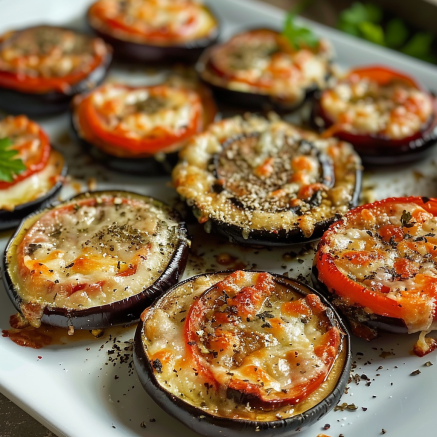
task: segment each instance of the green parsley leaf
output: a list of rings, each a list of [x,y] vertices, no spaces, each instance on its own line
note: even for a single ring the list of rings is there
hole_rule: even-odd
[[[421,57],[430,54],[431,50],[431,45],[433,41],[434,37],[431,33],[421,32],[417,32],[419,33],[414,34],[411,38],[402,49],[401,51],[406,54],[415,57]]]
[[[407,39],[409,34],[409,30],[405,24],[400,18],[394,18],[387,22],[386,29],[386,42],[389,47],[394,48],[399,48],[405,43]]]
[[[380,25],[365,21],[359,24],[358,27],[363,37],[367,40],[376,44],[381,45],[385,45],[384,31]]]
[[[12,142],[8,138],[0,139],[0,181],[9,182],[13,182],[14,176],[19,174],[26,170],[26,167],[21,159],[19,158],[16,150],[11,149]]]
[[[296,16],[293,12],[289,12],[286,18],[282,34],[296,50],[297,50],[303,47],[314,48],[318,46],[319,42],[319,38],[313,33],[311,29],[296,24],[295,21]]]

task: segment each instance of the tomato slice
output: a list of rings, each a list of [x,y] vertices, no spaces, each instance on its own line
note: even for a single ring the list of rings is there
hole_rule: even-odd
[[[163,85],[148,87],[130,87],[118,84],[107,84],[95,90],[86,96],[76,100],[75,112],[80,135],[88,142],[115,156],[128,156],[150,155],[163,151],[174,151],[195,134],[201,131],[206,123],[210,122],[207,104],[207,99],[203,100],[201,94],[186,88],[179,88]]]
[[[89,76],[97,67],[103,63],[108,54],[108,50],[102,40],[77,33],[70,30],[52,26],[35,26],[20,31],[7,33],[0,37],[0,86],[28,93],[46,93],[54,91],[63,93],[68,92],[71,87]]]
[[[318,279],[333,293],[341,298],[344,305],[351,308],[362,307],[367,313],[402,320],[411,332],[430,330],[431,323],[437,320],[437,274],[432,266],[435,261],[435,253],[432,245],[437,214],[437,200],[419,197],[388,198],[387,199],[353,209],[340,221],[332,225],[323,235],[316,257],[316,265],[318,272]]]
[[[275,408],[279,405],[294,405],[303,400],[318,388],[325,380],[339,352],[342,341],[340,331],[326,315],[326,308],[315,294],[304,296],[275,281],[272,275],[263,273],[236,271],[204,292],[191,307],[185,321],[184,332],[188,355],[192,360],[197,372],[215,389],[225,389],[229,396],[265,409]],[[289,326],[302,330],[301,334],[306,340],[300,343],[298,333],[291,340]],[[306,337],[305,326],[311,326],[311,340]]]
[[[24,115],[13,117],[11,115],[0,121],[0,138],[9,138],[13,143],[11,148],[17,151],[17,154],[26,166],[26,170],[14,176],[14,180],[11,182],[0,181],[0,190],[7,189],[29,177],[45,168],[49,159],[51,148],[48,136],[46,134],[38,124],[30,120]]]

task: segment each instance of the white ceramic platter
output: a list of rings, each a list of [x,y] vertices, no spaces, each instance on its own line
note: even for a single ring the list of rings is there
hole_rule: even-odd
[[[133,368],[129,342],[135,330],[131,329],[108,332],[103,339],[77,341],[36,350],[17,346],[7,338],[0,338],[0,391],[59,436],[79,437],[94,436],[131,436],[188,437],[194,434],[159,408],[142,389]],[[370,343],[353,338],[353,353],[356,366],[354,373],[358,383],[352,382],[340,403],[355,404],[358,409],[332,412],[312,427],[300,433],[300,437],[316,437],[320,432],[330,436],[361,437],[380,436],[385,429],[387,435],[399,437],[436,435],[434,422],[435,398],[437,391],[437,365],[426,367],[425,362],[436,364],[436,351],[421,359],[410,354],[417,336],[387,336]],[[168,185],[168,179],[141,179],[109,172],[99,165],[91,162],[68,137],[68,120],[66,114],[39,120],[51,137],[53,144],[63,150],[70,165],[70,174],[86,182],[80,187],[85,191],[87,178],[96,178],[98,189],[118,188],[135,190],[171,202],[175,200],[175,193]],[[192,258],[186,276],[210,269],[219,269],[214,256],[226,252],[234,255],[249,267],[281,273],[288,272],[291,277],[308,276],[313,254],[301,254],[290,262],[283,258],[284,253],[300,249],[245,250],[219,241],[197,229],[194,236],[194,249],[198,256]],[[309,23],[319,34],[331,39],[336,49],[339,62],[345,67],[366,64],[386,64],[410,73],[432,89],[437,89],[437,68],[375,46],[313,23]],[[1,0],[0,32],[10,28],[43,22],[82,27],[88,0]],[[397,195],[437,196],[436,158],[407,167],[366,174],[365,185],[378,198]],[[259,25],[280,28],[284,17],[283,11],[249,0],[209,0],[223,23],[223,37],[227,37],[238,30]],[[163,76],[152,72],[145,67],[127,71],[114,68],[109,75],[136,84],[158,82]],[[8,329],[9,316],[15,312],[0,284],[0,329]],[[123,350],[123,360],[109,353],[115,341]],[[0,234],[0,253],[12,233],[4,232]],[[64,188],[62,194],[64,198],[72,194],[77,182]],[[422,372],[415,376],[409,375],[417,369]],[[329,429],[321,430],[325,424],[331,424]]]

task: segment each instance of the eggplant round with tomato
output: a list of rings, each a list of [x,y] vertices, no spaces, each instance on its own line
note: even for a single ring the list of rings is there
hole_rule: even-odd
[[[328,229],[321,239],[314,262],[313,279],[314,285],[325,292],[335,306],[348,320],[354,334],[365,339],[370,340],[378,335],[379,329],[397,333],[411,333],[420,332],[419,339],[414,348],[415,354],[422,356],[437,348],[437,341],[424,336],[430,331],[437,328],[437,200],[421,197],[402,197],[390,198],[355,208]]]
[[[79,195],[56,206],[39,211],[26,218],[10,241],[5,251],[3,275],[7,292],[15,307],[30,324],[37,327],[42,323],[52,326],[77,329],[98,329],[137,321],[142,311],[169,288],[176,283],[183,272],[187,261],[188,245],[185,228],[178,213],[163,203],[153,198],[125,191],[100,191]]]
[[[319,129],[324,131],[323,136],[335,136],[352,144],[365,162],[374,165],[397,164],[419,159],[428,155],[431,149],[437,142],[437,99],[412,78],[402,73],[381,66],[370,66],[353,70],[344,78],[340,80],[332,87],[321,92],[314,104],[312,112],[312,122]]]
[[[159,406],[196,432],[213,437],[251,435],[255,432],[265,435],[285,436],[311,425],[334,407],[342,396],[349,377],[351,364],[349,337],[341,321],[326,300],[309,287],[289,278],[264,272],[244,271],[228,271],[195,276],[175,286],[143,313],[135,336],[134,363],[142,385]]]
[[[203,87],[174,86],[166,84],[144,87],[134,87],[113,83],[107,83],[87,94],[75,96],[72,107],[72,127],[78,139],[94,157],[112,169],[146,175],[169,173],[176,163],[179,149],[194,135],[200,132],[214,120],[216,109],[214,102],[208,90]]]
[[[317,90],[326,88],[331,68],[332,50],[327,41],[321,39],[315,49],[306,47],[296,48],[280,33],[273,30],[261,28],[247,31],[236,35],[226,42],[208,49],[201,57],[198,62],[196,68],[201,79],[212,88],[217,99],[233,106],[244,107],[253,110],[263,110],[290,111],[296,109],[305,101],[306,97]]]
[[[177,62],[190,63],[195,62],[203,51],[217,41],[219,34],[219,24],[217,18],[209,8],[200,2],[191,0],[178,0],[174,1],[162,0],[98,0],[88,9],[87,20],[93,31],[113,47],[115,55],[126,60],[140,62],[147,62],[172,63]]]
[[[180,154],[180,161],[173,171],[173,184],[179,194],[193,210],[195,216],[208,232],[217,233],[236,243],[250,245],[280,246],[311,241],[320,237],[329,225],[358,202],[361,188],[361,168],[360,159],[349,144],[333,139],[323,140],[313,133],[277,119],[267,119],[255,116],[245,118],[235,117],[212,124],[206,131],[192,138]]]
[[[71,99],[74,95],[91,89],[100,83],[105,77],[112,58],[112,50],[102,39],[79,33],[69,29],[46,25],[41,25],[18,30],[10,31],[0,36],[0,108],[12,113],[24,113],[30,115],[42,115],[55,114],[68,108]]]
[[[9,116],[0,121],[0,143],[4,144],[0,153],[2,161],[0,165],[0,230],[16,227],[24,217],[53,200],[62,187],[67,170],[63,156],[51,147],[49,138],[39,125],[25,116]],[[9,164],[13,164],[17,158],[22,162],[21,171],[12,173],[5,173]],[[7,154],[13,160],[7,160],[3,153]]]

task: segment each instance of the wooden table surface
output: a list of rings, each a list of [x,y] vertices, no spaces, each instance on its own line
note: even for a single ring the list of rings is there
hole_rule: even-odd
[[[8,399],[0,393],[0,437],[56,437],[55,435]],[[302,15],[306,17],[325,24],[331,25],[335,25],[337,13],[344,6],[350,3],[348,0],[322,1],[318,0],[314,2]],[[287,10],[292,8],[296,4],[296,0],[261,0],[267,3],[274,5]]]

